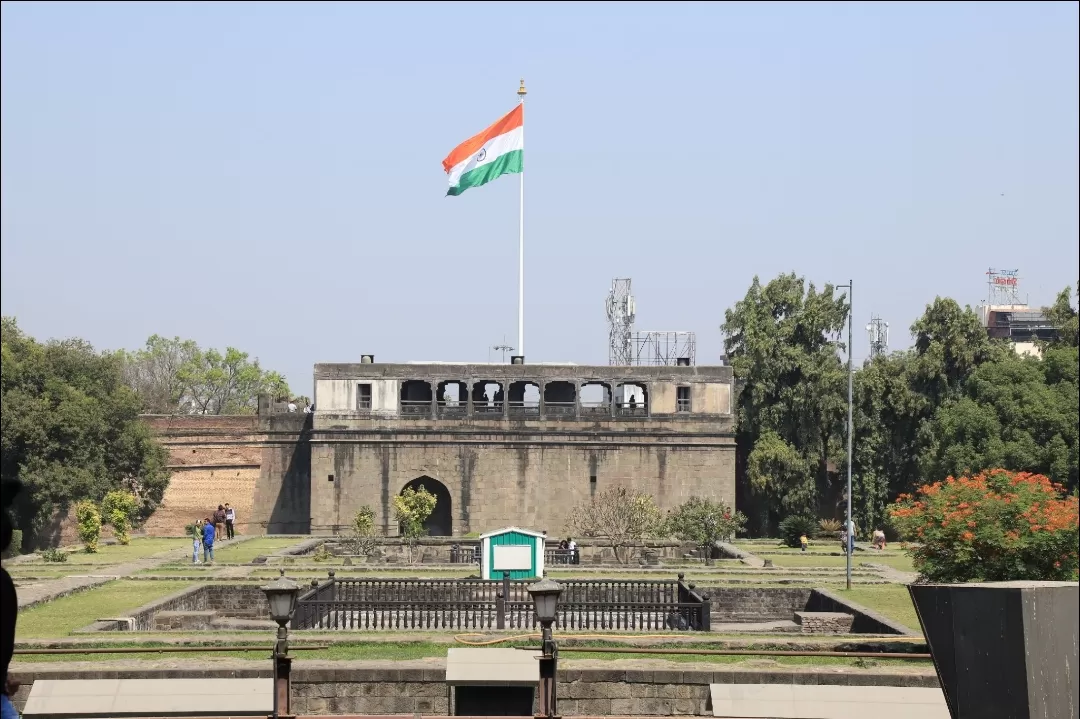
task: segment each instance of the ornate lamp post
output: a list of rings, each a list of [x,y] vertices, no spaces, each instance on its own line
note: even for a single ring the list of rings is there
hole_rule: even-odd
[[[542,653],[539,659],[539,716],[551,719],[557,716],[556,701],[557,646],[552,635],[552,625],[556,619],[558,601],[563,589],[558,583],[550,579],[544,579],[529,586],[528,591],[534,602],[535,613],[542,628]]]
[[[277,635],[273,651],[274,669],[274,684],[273,717],[291,717],[290,697],[291,675],[291,659],[288,655],[288,630],[287,626],[295,611],[301,586],[283,575],[285,570],[281,570],[281,576],[273,582],[261,588],[268,600],[271,618],[278,624]]]

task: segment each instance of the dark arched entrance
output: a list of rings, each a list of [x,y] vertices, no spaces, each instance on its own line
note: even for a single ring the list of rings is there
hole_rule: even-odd
[[[411,481],[403,487],[402,491],[408,488],[418,490],[422,486],[436,497],[436,504],[433,512],[424,523],[424,528],[428,536],[452,536],[452,503],[451,496],[447,488],[439,481],[428,476],[422,476]]]

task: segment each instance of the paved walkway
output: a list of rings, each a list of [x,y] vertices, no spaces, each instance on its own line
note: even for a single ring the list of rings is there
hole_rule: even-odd
[[[19,610],[24,609],[74,593],[99,586],[113,580],[136,574],[144,570],[156,568],[168,563],[191,557],[190,543],[188,547],[160,552],[145,558],[125,563],[91,569],[94,574],[78,575],[71,575],[55,579],[45,580],[27,585],[22,585],[17,588]],[[217,542],[214,547],[225,546],[243,542],[251,536]]]

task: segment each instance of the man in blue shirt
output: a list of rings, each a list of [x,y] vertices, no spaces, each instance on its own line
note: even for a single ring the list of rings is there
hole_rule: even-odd
[[[204,563],[211,564],[214,558],[213,551],[213,546],[216,532],[214,523],[208,518],[206,518],[202,534],[204,553]]]

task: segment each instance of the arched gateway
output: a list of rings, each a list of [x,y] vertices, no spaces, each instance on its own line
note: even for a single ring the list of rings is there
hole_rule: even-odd
[[[409,482],[402,488],[402,492],[409,488],[418,491],[421,486],[436,497],[435,509],[423,525],[427,535],[432,536],[452,536],[452,501],[451,496],[446,486],[439,481],[429,476],[421,476]]]

